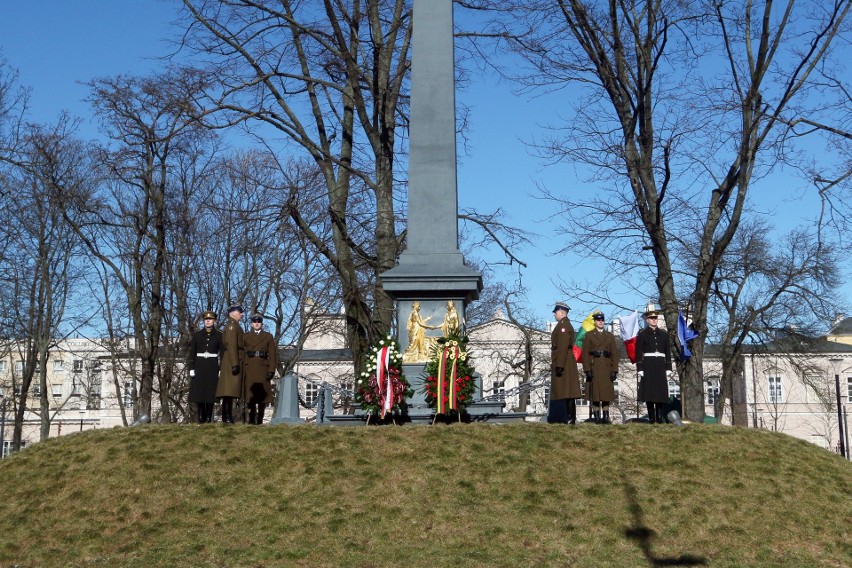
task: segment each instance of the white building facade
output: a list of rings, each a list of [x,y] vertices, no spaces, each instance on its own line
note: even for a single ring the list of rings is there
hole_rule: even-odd
[[[739,425],[781,432],[813,443],[832,451],[837,451],[848,407],[852,405],[852,319],[840,319],[828,336],[793,352],[777,349],[748,352],[743,358],[735,388],[740,389]],[[117,359],[101,342],[87,339],[70,339],[59,342],[49,353],[46,384],[50,437],[95,428],[124,426],[133,421],[133,400],[137,374],[130,359]],[[491,321],[469,329],[469,351],[482,384],[479,396],[504,401],[506,412],[525,412],[529,421],[546,419],[550,365],[550,332],[517,325],[497,314]],[[332,385],[335,413],[351,413],[355,410],[348,394],[354,388],[354,374],[342,316],[322,314],[312,328],[316,330],[298,351],[283,347],[284,359],[290,358],[293,373],[299,378],[300,417],[309,422],[314,419],[316,402],[323,384]],[[5,409],[2,417],[4,452],[10,448],[14,421],[13,400],[20,400],[20,378],[25,362],[12,345],[0,355],[0,391]],[[613,422],[641,419],[645,414],[644,405],[636,400],[638,377],[634,367],[623,353],[616,388],[618,399],[611,405]],[[734,409],[727,403],[724,416],[714,417],[720,389],[721,363],[708,355],[704,364],[706,414],[723,424],[733,424]],[[36,375],[29,390],[22,434],[24,446],[39,441],[42,427],[41,378]],[[670,396],[679,397],[679,382],[670,381]],[[579,419],[584,419],[587,406],[580,402]]]

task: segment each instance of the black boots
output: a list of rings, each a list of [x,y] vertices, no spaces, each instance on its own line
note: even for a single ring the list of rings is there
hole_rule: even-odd
[[[214,403],[197,403],[198,418],[198,422],[201,424],[208,423],[212,422],[214,406]]]
[[[233,411],[233,397],[223,397],[221,404],[221,419],[223,423],[234,424]]]
[[[658,403],[646,402],[646,406],[648,411],[648,417],[651,424],[656,424],[654,423],[662,424],[666,423],[664,411],[664,407],[663,403]]]
[[[249,406],[248,422],[249,424],[258,425],[262,425],[264,420],[265,406],[267,405],[264,403],[249,403],[248,408]]]
[[[568,399],[568,403],[567,407],[568,411],[568,424],[576,424],[576,399]]]
[[[593,422],[597,424],[611,424],[608,406],[606,406],[599,409],[597,406],[593,412]]]
[[[646,402],[646,405],[649,422],[652,424],[656,423],[656,404],[651,402]]]

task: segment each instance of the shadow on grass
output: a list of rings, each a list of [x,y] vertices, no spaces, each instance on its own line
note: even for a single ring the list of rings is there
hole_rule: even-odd
[[[688,554],[683,554],[677,557],[657,557],[652,550],[652,542],[655,536],[654,531],[644,524],[643,511],[640,505],[635,487],[625,481],[624,485],[626,497],[633,520],[632,526],[626,529],[624,533],[627,538],[636,542],[650,564],[655,567],[668,566],[702,566],[708,564],[708,559]]]

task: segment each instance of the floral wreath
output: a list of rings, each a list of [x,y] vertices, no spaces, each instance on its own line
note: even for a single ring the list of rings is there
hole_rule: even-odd
[[[432,358],[427,364],[424,371],[426,375],[423,385],[423,391],[427,405],[436,410],[436,414],[446,414],[452,411],[460,412],[472,403],[476,384],[473,378],[474,369],[470,362],[469,354],[465,349],[468,340],[467,336],[455,333],[447,337],[440,337],[433,349]]]
[[[389,413],[397,413],[401,411],[405,402],[406,398],[413,395],[413,390],[402,372],[402,356],[399,343],[389,335],[372,348],[371,354],[367,360],[364,370],[356,381],[355,400],[368,415],[379,415],[382,419]]]

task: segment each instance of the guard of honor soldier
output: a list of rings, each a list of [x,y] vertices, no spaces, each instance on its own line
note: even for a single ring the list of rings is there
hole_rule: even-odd
[[[211,311],[206,311],[201,315],[204,322],[204,328],[194,333],[191,339],[188,352],[187,367],[190,379],[189,394],[188,399],[190,403],[196,403],[199,423],[208,423],[212,422],[213,413],[219,376],[219,359],[224,347],[222,334],[215,326],[217,315]]]
[[[277,355],[274,337],[268,332],[263,330],[263,316],[256,313],[251,316],[251,330],[244,335],[245,359],[244,371],[245,377],[245,385],[244,398],[249,410],[249,424],[263,424],[265,406],[272,402],[271,381],[275,374],[277,363]]]
[[[654,309],[650,309],[643,314],[648,327],[639,331],[636,342],[636,364],[639,377],[638,400],[646,402],[649,420],[652,424],[657,423],[661,424],[665,422],[664,413],[664,406],[669,401],[668,386],[668,378],[672,373],[672,366],[669,333],[658,329],[658,319],[660,312]]]
[[[576,424],[576,400],[581,397],[581,392],[577,362],[573,352],[573,347],[575,339],[575,331],[568,318],[569,307],[564,302],[556,302],[553,312],[557,323],[551,334],[551,346],[552,350],[551,373],[550,404],[547,421],[551,423],[561,423]]]
[[[597,311],[592,315],[596,328],[585,334],[583,342],[582,363],[586,381],[586,389],[585,398],[594,406],[593,417],[594,423],[610,424],[609,405],[615,398],[615,392],[614,383],[617,378],[619,358],[615,338],[612,334],[604,329],[605,317],[601,311]]]
[[[233,407],[234,399],[239,399],[243,391],[244,332],[240,324],[244,311],[241,305],[235,304],[228,307],[228,320],[222,332],[224,346],[218,385],[216,391],[216,398],[221,399],[221,419],[223,423],[234,424]]]

